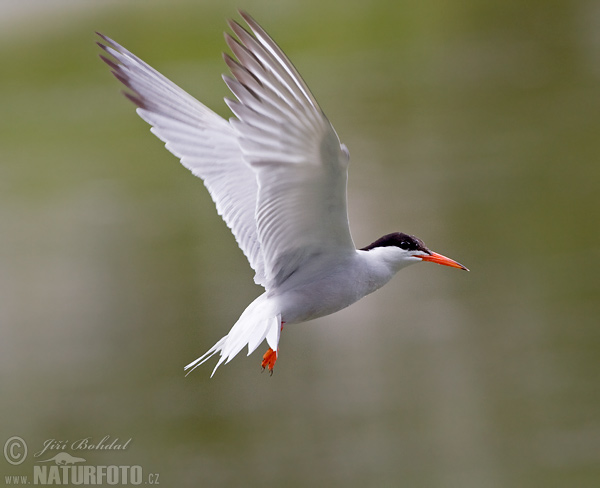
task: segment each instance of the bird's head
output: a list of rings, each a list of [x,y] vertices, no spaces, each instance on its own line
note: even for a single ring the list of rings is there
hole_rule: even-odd
[[[428,249],[423,242],[417,237],[402,233],[396,232],[384,236],[360,250],[366,251],[373,251],[378,253],[385,259],[397,265],[398,269],[417,262],[426,261],[461,269],[468,271],[466,267],[451,259]]]

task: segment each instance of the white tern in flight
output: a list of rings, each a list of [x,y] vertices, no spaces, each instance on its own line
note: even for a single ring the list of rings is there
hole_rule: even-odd
[[[229,25],[237,39],[225,33],[226,41],[236,59],[225,53],[224,58],[233,75],[223,79],[238,100],[225,99],[235,117],[225,120],[116,42],[101,34],[100,46],[110,57],[101,56],[115,75],[129,90],[124,94],[137,105],[137,113],[152,126],[151,130],[192,173],[202,179],[222,217],[232,232],[255,273],[254,281],[266,290],[249,305],[228,333],[203,355],[184,368],[190,372],[215,354],[219,356],[213,374],[220,365],[230,361],[247,345],[249,355],[266,339],[269,347],[261,364],[271,372],[278,356],[278,347],[282,328],[337,312],[383,286],[401,269],[411,264],[426,261],[467,270],[463,265],[430,250],[419,238],[399,232],[388,234],[362,249],[356,249],[349,229],[346,194],[349,154],[298,72],[284,53],[256,21],[245,12],[240,12],[250,31],[231,20]]]

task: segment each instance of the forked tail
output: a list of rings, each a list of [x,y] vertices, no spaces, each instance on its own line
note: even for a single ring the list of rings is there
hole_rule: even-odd
[[[210,377],[212,377],[220,365],[228,362],[232,359],[247,345],[249,355],[266,339],[271,349],[277,351],[281,327],[281,314],[276,312],[273,302],[267,298],[265,293],[253,301],[245,310],[226,336],[222,338],[209,350],[203,355],[185,367],[186,376],[199,366],[219,352],[220,357]]]

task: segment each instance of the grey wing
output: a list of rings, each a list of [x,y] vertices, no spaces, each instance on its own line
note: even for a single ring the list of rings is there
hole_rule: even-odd
[[[346,193],[348,153],[299,74],[284,53],[257,23],[248,15],[240,12],[254,36],[236,23],[229,24],[240,41],[226,35],[226,41],[239,61],[225,57],[234,77],[225,79],[238,101],[227,101],[237,118],[231,121],[233,127],[238,131],[241,150],[245,159],[257,172],[259,188],[256,215],[258,236],[263,254],[267,289],[279,285],[308,260],[320,255],[354,252],[355,248],[350,232],[347,213]]]
[[[217,210],[231,230],[255,272],[255,281],[259,284],[265,284],[264,263],[256,225],[255,213],[258,195],[257,174],[244,157],[240,145],[238,132],[229,123],[116,42],[105,36],[99,34],[107,44],[97,43],[116,61],[100,56],[112,69],[115,76],[132,91],[125,95],[138,106],[137,113],[152,126],[151,131],[166,144],[166,148],[180,159],[182,164],[203,180],[216,206]]]

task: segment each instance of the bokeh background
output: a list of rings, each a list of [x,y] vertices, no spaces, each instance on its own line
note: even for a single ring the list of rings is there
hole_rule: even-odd
[[[30,475],[44,440],[133,439],[125,452],[93,451],[84,455],[89,465],[140,465],[168,487],[338,486],[343,487],[600,487],[600,5],[596,0],[389,1],[309,0],[121,1],[1,0],[0,11],[0,444],[15,434],[28,441],[30,457],[17,467],[0,458],[1,475]],[[249,11],[283,47],[303,75],[351,153],[349,189],[350,217],[355,241],[359,247],[390,231],[400,230],[418,235],[433,249],[465,263],[471,273],[425,264],[404,269],[388,286],[341,313],[285,330],[275,375],[259,374],[263,346],[248,359],[243,353],[209,380],[213,362],[184,377],[183,366],[204,352],[226,332],[261,289],[252,284],[252,272],[203,187],[149,132],[97,55],[96,29],[114,38],[222,115],[226,117],[222,31],[239,6]]]

